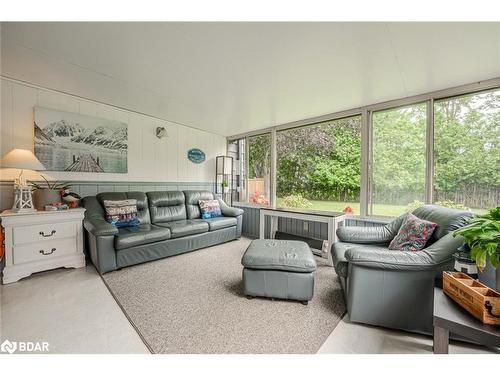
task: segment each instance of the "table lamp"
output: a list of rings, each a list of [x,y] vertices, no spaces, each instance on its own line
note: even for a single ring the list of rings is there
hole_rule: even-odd
[[[26,179],[23,175],[24,169],[38,171],[45,170],[44,166],[30,150],[20,149],[14,149],[9,152],[1,159],[0,164],[1,168],[9,168],[22,169],[19,175],[14,182],[14,190],[15,194],[13,208],[12,206],[12,211],[19,212],[31,212],[36,211],[32,199],[32,187],[27,185]]]

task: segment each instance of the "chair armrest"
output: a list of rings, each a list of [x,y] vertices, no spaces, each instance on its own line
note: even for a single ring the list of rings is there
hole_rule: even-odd
[[[241,216],[244,212],[242,209],[228,206],[225,202],[220,199],[218,199],[221,210],[223,216],[236,217]]]
[[[433,269],[436,265],[431,261],[426,253],[422,251],[417,252],[394,250],[354,249],[350,249],[344,254],[349,263],[356,265],[379,269],[396,270],[405,270],[412,271]]]
[[[448,260],[452,259],[452,254],[456,252],[458,248],[462,246],[464,242],[463,236],[454,237],[452,232],[444,236],[440,239],[428,247],[421,250],[427,253],[430,259],[435,263],[441,263]]]
[[[85,229],[94,235],[99,236],[114,235],[118,233],[118,229],[113,225],[109,223],[102,218],[93,216],[84,218],[84,225]]]
[[[452,259],[452,255],[463,242],[462,238],[454,238],[451,233],[439,240],[424,250],[418,251],[383,250],[365,249],[350,249],[346,251],[345,256],[348,261],[353,264],[373,268],[395,270],[405,270],[412,271],[437,269],[443,264],[448,262]]]
[[[343,226],[338,228],[336,233],[339,241],[352,243],[365,244],[382,244],[389,243],[394,237],[393,233],[391,233],[387,230],[386,226],[374,227],[365,227],[347,226]]]
[[[396,235],[407,215],[403,214],[384,226],[370,227],[343,226],[338,229],[336,233],[340,241],[361,244],[389,244]]]

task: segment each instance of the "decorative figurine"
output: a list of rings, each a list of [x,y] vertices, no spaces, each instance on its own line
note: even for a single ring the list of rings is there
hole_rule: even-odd
[[[77,208],[79,204],[79,202],[81,198],[78,194],[69,191],[69,189],[62,189],[61,192],[61,196],[63,201],[67,204],[69,208]]]

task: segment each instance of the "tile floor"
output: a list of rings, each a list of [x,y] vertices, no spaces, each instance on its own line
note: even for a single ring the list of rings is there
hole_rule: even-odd
[[[49,341],[51,353],[150,353],[116,303],[93,266],[88,266],[77,270],[63,269],[49,271],[33,275],[16,283],[0,286],[1,307],[0,312],[0,340],[8,339],[15,341]],[[317,353],[432,353],[432,338],[352,323],[345,316]],[[500,353],[500,350],[488,349],[480,346],[457,343],[450,345],[450,353]]]
[[[50,353],[150,353],[117,304],[93,266],[77,269],[60,269],[39,273],[15,283],[0,286],[1,299],[0,330],[1,341],[8,339],[12,341],[48,341]]]

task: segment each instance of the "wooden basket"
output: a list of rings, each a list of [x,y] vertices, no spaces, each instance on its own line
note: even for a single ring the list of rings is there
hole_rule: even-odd
[[[444,272],[443,273],[443,292],[459,304],[475,317],[485,324],[500,325],[500,294],[476,280],[465,274],[460,272]]]

